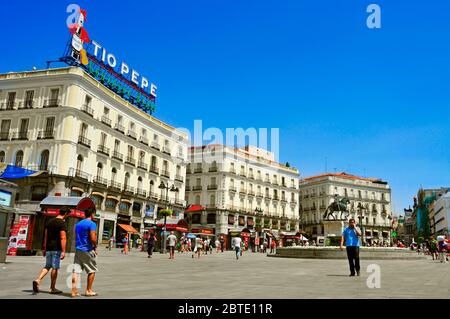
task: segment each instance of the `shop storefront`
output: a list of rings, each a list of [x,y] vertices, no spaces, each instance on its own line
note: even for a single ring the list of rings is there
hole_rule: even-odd
[[[13,221],[14,215],[14,211],[13,206],[16,190],[17,189],[16,185],[2,180],[0,180],[0,263],[6,262],[6,257],[8,249],[9,244],[9,240],[10,228]]]
[[[184,234],[186,234],[189,230],[189,226],[187,222],[183,219],[179,219],[167,218],[165,222],[166,235],[165,238],[173,231],[179,240]],[[157,222],[156,226],[156,230],[157,242],[156,249],[161,249],[161,245],[163,236],[164,226],[164,219],[162,219]]]

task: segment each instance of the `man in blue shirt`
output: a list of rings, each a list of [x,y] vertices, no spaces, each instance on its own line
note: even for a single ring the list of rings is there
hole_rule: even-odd
[[[350,269],[350,275],[351,277],[355,276],[355,269],[357,276],[360,276],[359,246],[360,247],[359,237],[362,236],[361,231],[357,226],[356,228],[356,223],[355,219],[350,219],[348,227],[344,229],[341,240],[340,249],[343,250],[344,240],[346,245],[347,255],[349,261]]]
[[[97,255],[97,235],[96,231],[97,225],[93,220],[93,216],[95,213],[95,209],[90,208],[85,211],[85,219],[76,224],[76,249],[74,262],[75,266],[72,278],[72,297],[79,296],[76,285],[77,285],[77,276],[76,272],[79,272],[85,270],[88,275],[87,281],[86,296],[90,297],[98,295],[92,289],[93,282],[95,277],[95,273],[98,271],[96,259]]]

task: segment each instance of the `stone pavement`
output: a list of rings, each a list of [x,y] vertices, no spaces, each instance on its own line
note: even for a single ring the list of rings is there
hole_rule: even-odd
[[[100,298],[200,299],[248,299],[252,298],[271,299],[338,298],[450,298],[450,264],[441,264],[430,259],[422,260],[404,260],[362,261],[361,277],[348,278],[348,266],[346,260],[325,260],[270,258],[262,254],[245,253],[238,262],[232,252],[202,256],[200,260],[192,258],[190,254],[177,254],[175,260],[169,260],[167,255],[155,253],[153,259],[148,259],[145,253],[135,251],[128,255],[122,255],[119,250],[109,251],[101,250],[98,260],[100,270],[95,279],[94,290],[98,292]],[[51,295],[45,292],[34,295],[32,291],[32,282],[44,264],[44,258],[38,256],[28,257],[9,257],[6,264],[0,264],[0,298],[70,298],[70,290],[65,283],[70,274],[66,272],[73,259],[72,255],[65,258],[59,275],[57,287],[65,292],[62,296]],[[369,264],[378,264],[381,268],[381,289],[369,289],[366,282],[370,274],[366,271]],[[50,279],[48,274],[40,289],[48,289]],[[83,275],[83,290],[87,275]]]

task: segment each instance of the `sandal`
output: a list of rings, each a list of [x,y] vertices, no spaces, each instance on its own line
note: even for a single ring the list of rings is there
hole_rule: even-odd
[[[60,294],[64,293],[60,290],[56,289],[55,290],[51,290],[50,293],[51,294]]]
[[[98,296],[98,294],[94,292],[95,293],[89,294],[86,293],[85,296],[88,297],[94,297]]]

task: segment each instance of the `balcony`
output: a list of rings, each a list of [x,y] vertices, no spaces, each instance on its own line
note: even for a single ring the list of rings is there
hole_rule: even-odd
[[[150,172],[155,174],[158,175],[159,175],[159,169],[155,166],[152,165],[150,168]]]
[[[273,180],[272,183],[274,185],[279,186],[279,182],[277,180]]]
[[[239,192],[241,194],[245,194],[243,195],[247,194],[247,189],[245,188],[241,188]]]
[[[182,175],[176,174],[175,179],[177,181],[184,182],[184,179]]]
[[[175,199],[175,205],[182,206],[184,206],[184,201],[179,199]]]
[[[151,191],[149,193],[149,197],[150,199],[157,200],[158,198],[158,194]]]
[[[248,194],[248,196],[250,196],[254,197],[255,196],[255,192],[253,191],[249,191]]]
[[[116,182],[112,180],[110,180],[110,184],[109,184],[110,186],[109,187],[114,190],[119,191],[120,191],[122,187],[121,184],[121,183]]]
[[[105,186],[107,186],[107,179],[105,179],[99,176],[95,176],[93,180],[93,183]]]
[[[196,174],[203,173],[203,172],[202,168],[195,168],[194,170],[194,174]]]
[[[135,191],[134,187],[132,187],[128,185],[124,185],[123,191],[127,193],[134,194],[135,192]]]
[[[152,142],[151,145],[151,147],[159,151],[160,151],[160,144],[157,142]]]
[[[28,140],[29,138],[29,132],[27,131],[20,131],[12,134],[12,140]]]
[[[78,139],[78,144],[85,146],[89,148],[90,148],[91,144],[91,140],[90,140],[85,137],[80,135]]]
[[[110,152],[110,149],[106,147],[103,145],[98,145],[97,152],[101,153],[105,155],[109,156]]]
[[[14,110],[15,106],[16,106],[16,102],[10,101],[11,102],[2,103],[1,106],[0,110]]]
[[[178,152],[176,156],[178,159],[183,160],[184,160],[184,154],[179,152]]]
[[[249,175],[249,179],[250,179],[254,180],[255,178],[253,174],[251,174]]]
[[[171,155],[170,148],[171,147],[169,147],[165,145],[166,146],[163,146],[162,152],[168,155]]]
[[[75,171],[72,167],[72,169],[70,169],[69,175],[75,177],[80,178],[85,180],[89,180],[89,174],[79,169],[75,169]]]
[[[112,123],[111,119],[108,117],[104,115],[101,118],[101,122],[109,126],[110,128],[112,124]]]
[[[263,197],[265,197],[265,200],[270,200],[273,198],[268,194],[267,194]]]
[[[81,111],[87,114],[92,117],[93,117],[94,113],[94,111],[88,104],[84,104],[83,106],[82,104]]]
[[[287,199],[285,198],[281,198],[281,202],[283,203],[287,203]]]
[[[137,135],[136,132],[135,132],[132,130],[128,130],[127,135],[128,136],[136,140],[137,139]]]
[[[279,201],[279,197],[278,196],[274,196],[273,199],[273,201]]]
[[[125,163],[133,166],[136,166],[136,161],[133,157],[129,156],[127,156],[125,160]]]
[[[170,172],[166,170],[162,170],[161,172],[161,176],[168,178],[170,178]]]
[[[218,189],[218,185],[208,185],[207,188],[207,190],[217,190]]]
[[[37,139],[54,139],[54,135],[55,131],[53,130],[42,130],[38,132],[38,136]]]
[[[148,167],[148,164],[147,164],[142,161],[138,161],[138,168],[142,169],[146,171],[147,171]]]
[[[259,193],[255,195],[257,196],[255,197],[259,198],[263,198],[263,194],[261,193]]]
[[[270,184],[270,179],[269,178],[265,178],[264,181],[266,183]]]
[[[193,186],[192,189],[194,191],[199,191],[203,189],[204,188],[200,185],[196,185],[198,186]]]
[[[210,167],[208,171],[211,172],[217,172],[218,171],[218,167],[214,166],[212,167]]]
[[[191,187],[189,186],[185,186],[185,191],[188,192],[186,191],[191,191]]]
[[[144,189],[140,188],[138,188],[137,191],[137,195],[141,196],[146,197],[146,191]]]
[[[246,177],[246,173],[242,171],[241,171],[239,175],[243,177]]]
[[[298,203],[298,201],[296,200],[291,200],[290,204],[291,202],[291,205],[297,205]]]
[[[49,100],[45,100],[44,103],[43,107],[46,108],[58,107],[62,105],[61,104],[60,99],[47,99]]]
[[[30,100],[24,100],[24,103],[20,105],[19,105],[18,109],[32,109],[34,104],[34,100],[32,99],[28,99]]]
[[[6,141],[10,139],[10,135],[12,135],[8,132],[1,132],[0,135],[0,141]]]
[[[232,168],[231,168],[229,172],[232,174],[236,174],[236,170]]]
[[[229,186],[229,192],[232,192],[236,193],[237,192],[237,188],[234,186]]]
[[[149,145],[148,138],[144,136],[140,136],[139,141],[139,142],[143,143],[143,144],[148,146]]]
[[[125,134],[125,127],[122,125],[118,123],[116,123],[114,129],[115,127],[115,131],[116,130],[124,134]]]

